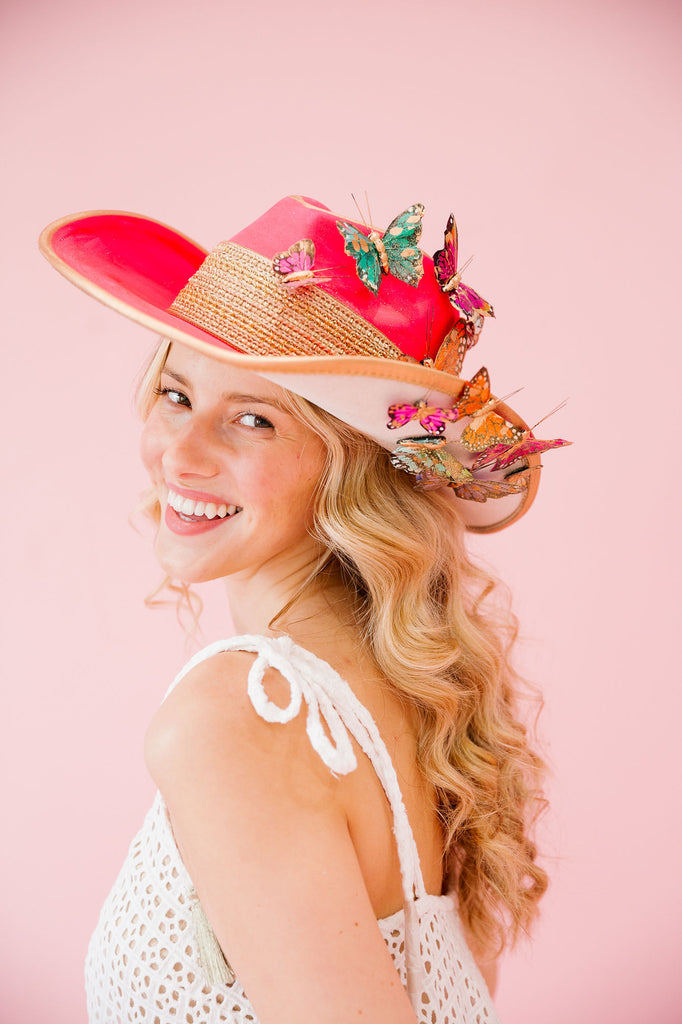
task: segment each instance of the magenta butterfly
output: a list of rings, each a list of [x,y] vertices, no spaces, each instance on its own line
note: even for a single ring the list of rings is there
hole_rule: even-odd
[[[314,276],[315,244],[309,239],[303,239],[293,244],[287,251],[275,253],[272,263],[274,271],[279,275],[281,283],[292,289],[310,284]]]
[[[413,404],[405,403],[391,405],[388,410],[389,421],[387,425],[389,429],[396,429],[418,419],[421,427],[431,434],[442,434],[448,421],[455,422],[459,416],[459,411],[456,407],[447,409],[428,406],[422,399]]]
[[[450,303],[468,318],[477,313],[487,316],[494,316],[493,307],[474,290],[461,282],[461,274],[458,270],[458,235],[456,223],[452,213],[448,220],[444,236],[444,248],[434,254],[434,270],[440,288],[448,296]]]
[[[517,461],[533,454],[539,454],[552,449],[569,445],[573,442],[560,439],[545,441],[537,439],[536,440],[529,431],[524,433],[523,439],[516,441],[510,439],[492,445],[478,455],[473,464],[475,470],[489,465],[493,471],[507,468]]]
[[[495,439],[495,443],[488,445],[476,458],[473,464],[474,469],[490,466],[493,471],[507,468],[517,461],[534,454],[540,454],[546,451],[572,444],[572,442],[561,439],[555,439],[547,441],[534,438],[533,430],[565,405],[564,401],[539,421],[531,428],[520,432],[516,437],[510,436]]]

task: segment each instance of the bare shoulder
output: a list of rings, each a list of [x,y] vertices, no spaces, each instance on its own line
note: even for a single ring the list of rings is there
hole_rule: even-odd
[[[260,776],[272,786],[273,775],[290,786],[295,779],[297,792],[302,785],[311,790],[321,786],[327,795],[334,779],[306,740],[304,710],[286,724],[265,721],[255,710],[248,694],[248,678],[255,656],[247,652],[226,651],[205,659],[191,669],[160,706],[150,724],[145,741],[145,757],[149,771],[165,797],[172,797],[177,789],[207,785],[212,778],[221,785],[224,796],[249,779],[255,783]],[[267,668],[262,679],[269,701],[286,708],[291,698],[290,685],[275,669]]]
[[[306,729],[306,708],[285,724],[264,721],[253,708],[248,693],[248,677],[254,656],[237,651],[212,657],[191,670],[162,705],[149,730],[146,753],[149,766],[165,800],[177,846],[220,945],[261,1018],[277,1024],[296,1024],[303,1019],[325,1024],[362,1017],[377,1024],[415,1024],[415,1019],[377,924],[354,847],[337,781],[311,745]],[[283,708],[290,702],[289,684],[274,670],[265,673],[263,684],[269,699]]]

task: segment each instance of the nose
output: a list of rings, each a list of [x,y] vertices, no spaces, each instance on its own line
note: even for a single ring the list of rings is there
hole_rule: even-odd
[[[209,480],[218,475],[220,468],[218,447],[219,442],[209,425],[198,415],[192,415],[168,440],[161,457],[164,477],[168,480],[189,484],[194,479]]]

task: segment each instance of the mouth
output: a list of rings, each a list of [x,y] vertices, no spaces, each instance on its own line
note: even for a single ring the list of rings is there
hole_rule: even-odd
[[[180,520],[187,523],[198,522],[207,522],[215,520],[223,520],[231,517],[242,511],[241,507],[233,504],[219,503],[187,498],[169,489],[167,501],[168,506],[173,509]]]

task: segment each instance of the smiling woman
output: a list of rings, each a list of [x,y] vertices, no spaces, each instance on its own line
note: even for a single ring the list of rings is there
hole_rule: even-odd
[[[543,806],[540,760],[531,748],[519,708],[524,690],[510,662],[516,620],[497,600],[496,580],[471,562],[464,532],[501,529],[529,509],[541,469],[523,419],[493,395],[487,369],[460,378],[463,356],[477,341],[492,306],[459,280],[454,217],[434,265],[418,248],[423,207],[417,203],[397,216],[384,234],[338,218],[313,201],[291,196],[209,254],[161,224],[128,214],[83,214],[46,228],[40,244],[51,262],[84,290],[164,336],[141,386],[142,456],[152,484],[148,508],[157,526],[156,556],[169,577],[183,586],[221,578],[239,634],[200,651],[183,670],[148,728],[145,758],[160,790],[107,901],[89,947],[86,972],[90,1021],[113,1021],[341,1024],[358,1017],[380,1024],[470,1024],[497,1020],[491,997],[498,953],[531,923],[548,880],[537,861],[531,826]]]
[[[320,439],[287,411],[282,401],[284,390],[250,372],[220,365],[180,344],[169,349],[143,430],[141,453],[163,512],[156,539],[157,557],[169,576],[190,584],[229,576],[251,569],[259,569],[264,586],[275,587],[279,573],[287,578],[298,572],[298,563],[307,568],[319,555],[319,546],[310,538],[312,494],[324,463],[324,447]]]

